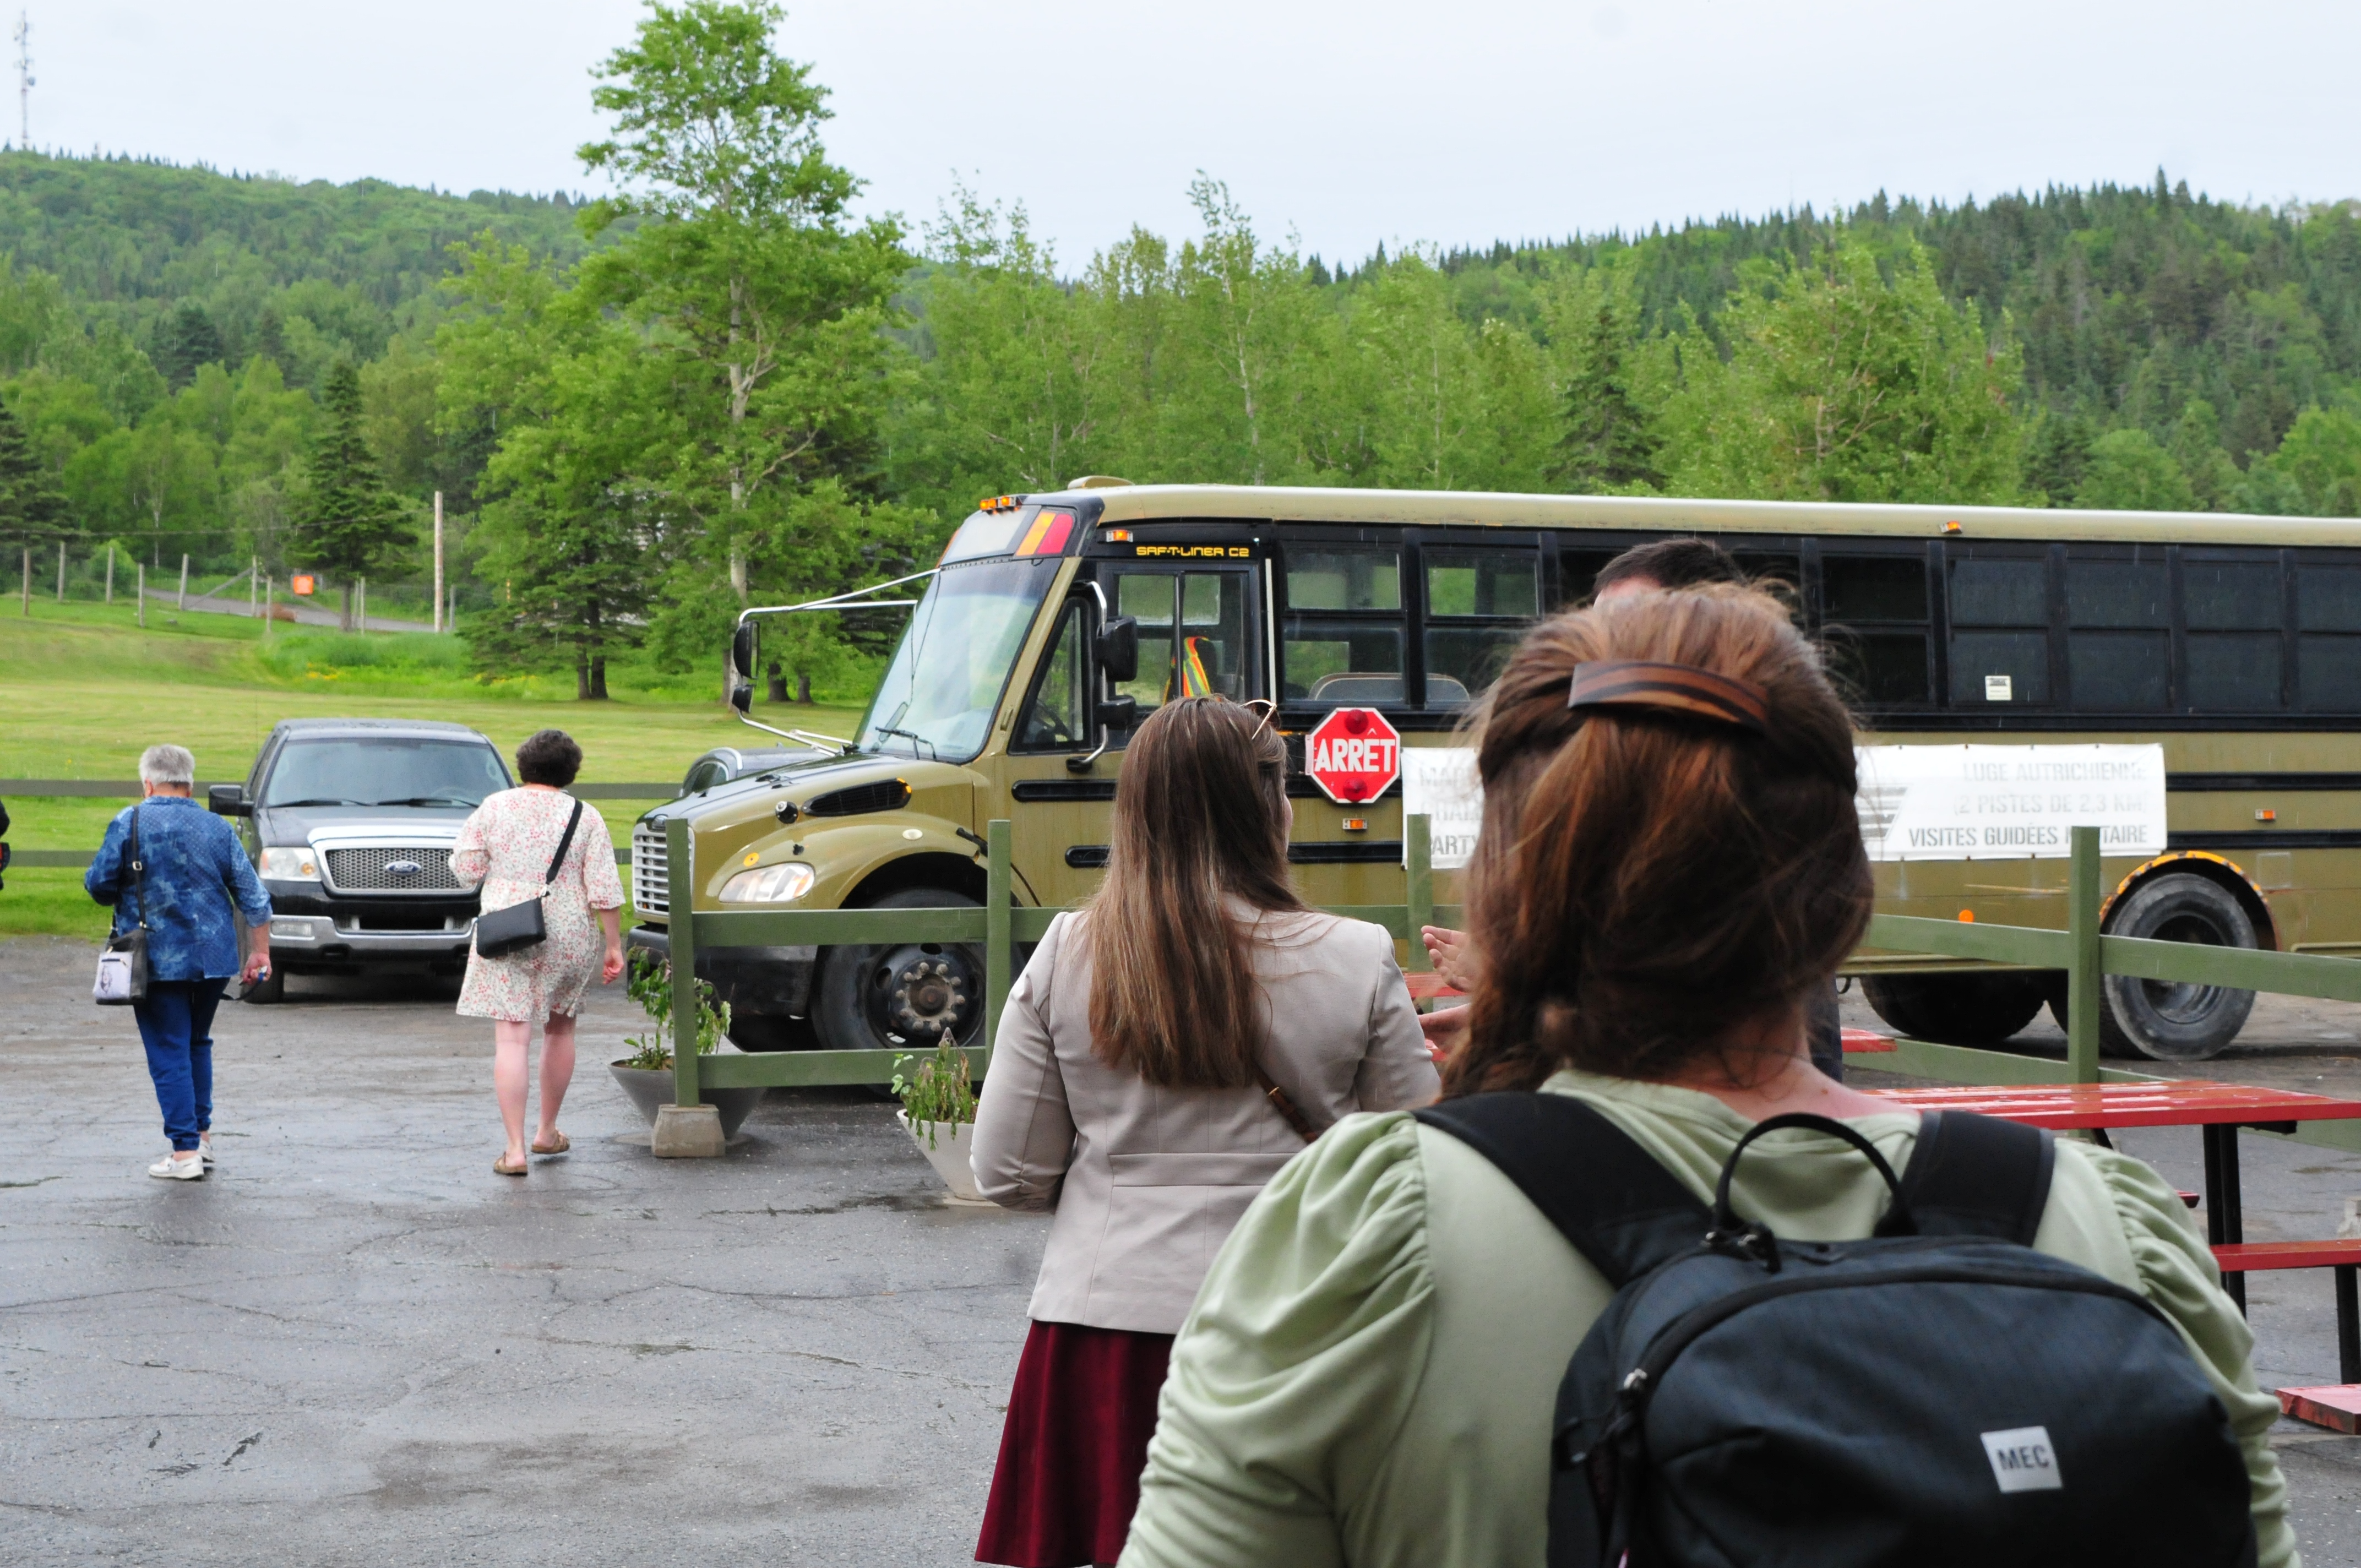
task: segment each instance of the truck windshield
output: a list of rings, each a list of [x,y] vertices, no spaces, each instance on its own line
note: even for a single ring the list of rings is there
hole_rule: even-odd
[[[484,743],[390,738],[292,741],[280,752],[264,788],[261,806],[432,806],[475,808],[488,794],[511,787],[500,753]]]
[[[929,585],[889,665],[857,740],[862,751],[963,762],[982,751],[994,711],[1025,637],[1060,563],[1055,559],[988,561],[946,568]]]

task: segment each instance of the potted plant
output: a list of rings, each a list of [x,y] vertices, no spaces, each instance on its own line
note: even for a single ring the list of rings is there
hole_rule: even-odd
[[[965,1054],[955,1048],[946,1036],[930,1058],[900,1057],[890,1086],[904,1104],[896,1117],[950,1189],[954,1202],[984,1202],[971,1168],[971,1136],[976,1114],[976,1102]]]
[[[641,949],[631,954],[627,989],[630,996],[640,1003],[651,1022],[646,1034],[624,1038],[633,1054],[610,1063],[610,1072],[653,1129],[660,1106],[675,1100],[671,973],[668,960]],[[765,1092],[762,1087],[720,1087],[699,1084],[700,1101],[717,1108],[724,1139],[734,1136]],[[717,1002],[710,982],[697,981],[699,1017],[695,1051],[700,1058],[714,1053],[730,1025],[729,1003]]]

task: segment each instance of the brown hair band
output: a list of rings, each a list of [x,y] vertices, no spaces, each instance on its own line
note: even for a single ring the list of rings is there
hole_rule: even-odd
[[[1726,723],[1759,734],[1766,731],[1767,693],[1753,683],[1692,665],[1642,661],[1606,661],[1580,663],[1574,667],[1567,707],[1574,708],[1602,707],[1634,707]]]

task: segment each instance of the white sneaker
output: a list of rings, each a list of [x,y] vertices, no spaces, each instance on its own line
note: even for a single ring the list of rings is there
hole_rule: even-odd
[[[148,1174],[152,1178],[173,1180],[201,1180],[205,1175],[205,1165],[202,1155],[182,1160],[169,1153],[165,1157],[148,1168]]]
[[[213,1141],[209,1133],[201,1134],[199,1150],[201,1163],[208,1170],[214,1168],[216,1163]]]

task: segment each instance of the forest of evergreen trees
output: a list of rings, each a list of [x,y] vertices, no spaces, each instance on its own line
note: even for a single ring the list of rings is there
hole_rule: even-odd
[[[630,127],[666,114],[664,49],[723,58],[767,126],[720,178],[642,138],[582,149],[632,192],[620,203],[292,181],[148,161],[0,154],[0,532],[69,542],[77,577],[93,576],[105,543],[159,563],[322,565],[304,524],[331,488],[386,537],[359,560],[388,582],[415,569],[414,521],[441,489],[482,657],[579,667],[642,641],[683,662],[742,600],[853,587],[924,557],[980,494],[1049,488],[1086,471],[1156,479],[2361,514],[2361,219],[2351,201],[2273,210],[2217,202],[2176,184],[2048,191],[1952,206],[1877,197],[1839,214],[1801,212],[1480,249],[1415,248],[1341,264],[1269,243],[1216,181],[1197,183],[1198,233],[1130,236],[1087,258],[1055,257],[1029,233],[1023,208],[962,192],[917,226],[848,215],[857,180],[821,153],[824,88],[771,51],[774,6],[710,0],[673,15],[683,37],[612,57],[598,103]],[[779,311],[767,360],[711,335],[714,299]]]

